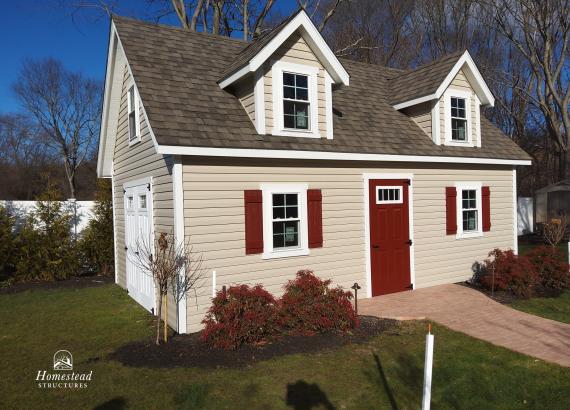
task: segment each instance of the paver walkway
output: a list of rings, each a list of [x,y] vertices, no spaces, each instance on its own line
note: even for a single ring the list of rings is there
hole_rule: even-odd
[[[428,318],[452,329],[506,348],[570,368],[570,325],[518,311],[494,301],[480,292],[460,285],[450,284],[359,300],[359,314],[399,319],[400,320]]]

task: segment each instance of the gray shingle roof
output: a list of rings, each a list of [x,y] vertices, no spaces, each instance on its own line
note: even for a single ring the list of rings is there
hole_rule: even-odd
[[[464,53],[464,51],[460,51],[443,57],[431,63],[424,65],[412,70],[401,72],[389,79],[389,83],[391,91],[390,101],[393,105],[404,102],[435,93],[438,87],[443,83],[444,79]]]
[[[217,83],[227,68],[248,45],[243,41],[201,33],[193,33],[182,29],[151,24],[119,17],[113,17],[121,41],[157,141],[159,145],[208,147],[318,151],[356,153],[472,157],[511,159],[529,159],[527,154],[486,120],[482,120],[482,148],[438,146],[407,116],[393,109],[390,96],[389,79],[394,77],[395,70],[375,65],[343,60],[343,64],[351,76],[350,86],[333,91],[334,140],[259,135],[238,99],[227,91],[221,89]]]

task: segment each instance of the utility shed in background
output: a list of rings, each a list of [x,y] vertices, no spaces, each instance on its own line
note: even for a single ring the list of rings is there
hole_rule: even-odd
[[[562,214],[570,215],[570,180],[564,180],[544,187],[536,191],[535,196],[535,224],[542,224],[548,222],[550,219],[558,217]]]

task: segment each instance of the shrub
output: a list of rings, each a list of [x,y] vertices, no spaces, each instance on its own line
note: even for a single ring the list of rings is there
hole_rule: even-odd
[[[93,217],[89,222],[87,226],[82,233],[78,244],[82,259],[84,269],[91,273],[97,273],[101,275],[111,275],[114,271],[113,227],[112,193],[109,179],[99,179],[97,182],[97,188],[93,213]]]
[[[7,208],[3,206],[0,206],[0,281],[12,274],[14,269],[14,252],[16,248],[14,230],[14,219]]]
[[[231,286],[226,292],[222,291],[218,292],[213,300],[213,303],[202,322],[205,326],[201,335],[202,339],[215,347],[227,349],[235,349],[244,344],[258,344],[267,340],[275,333],[276,313],[276,299],[260,285],[252,287],[245,285]]]
[[[540,286],[547,292],[559,292],[566,288],[570,287],[570,278],[569,265],[565,262],[566,257],[565,253],[558,249],[550,246],[542,246],[534,248],[525,255],[533,265],[537,273]]]
[[[491,290],[503,290],[508,291],[518,297],[527,298],[531,296],[534,289],[538,282],[538,276],[536,271],[528,258],[516,256],[512,250],[503,251],[499,249],[495,249],[488,254],[489,258],[484,261],[482,271],[475,279],[485,288]]]
[[[309,270],[300,270],[297,274],[295,279],[288,282],[285,286],[285,293],[279,301],[279,322],[282,328],[293,333],[308,334],[323,332],[329,330],[348,331],[358,325],[358,319],[351,303],[352,293],[343,290],[339,287],[330,289],[330,280],[324,281],[317,277]]]
[[[59,201],[61,195],[54,185],[48,181],[47,189],[39,198],[35,209],[26,220],[17,239],[18,250],[16,260],[16,279],[21,280],[54,280],[65,279],[75,274],[78,267],[78,259],[74,241],[71,235],[70,228],[71,215]]]

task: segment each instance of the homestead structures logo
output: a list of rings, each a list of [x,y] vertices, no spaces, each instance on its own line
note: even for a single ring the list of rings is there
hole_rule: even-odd
[[[39,388],[53,389],[57,388],[70,389],[82,389],[87,388],[88,384],[92,377],[92,371],[85,373],[79,373],[73,372],[73,356],[68,350],[58,350],[53,356],[53,373],[46,370],[38,370],[36,380]]]

